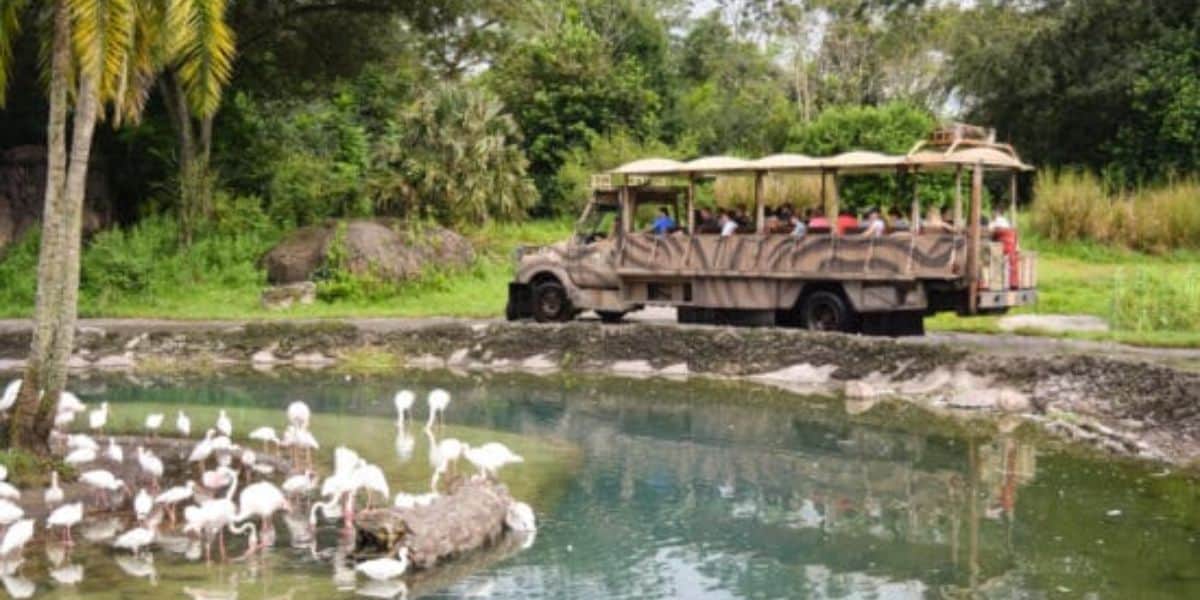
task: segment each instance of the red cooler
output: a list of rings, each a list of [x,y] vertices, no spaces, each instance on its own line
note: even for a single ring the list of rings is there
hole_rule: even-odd
[[[1010,265],[1010,273],[1009,282],[1012,289],[1020,289],[1020,276],[1019,253],[1017,246],[1017,234],[1016,229],[1006,228],[1004,229],[998,229],[993,232],[993,239],[1002,243],[1004,253],[1008,258]]]

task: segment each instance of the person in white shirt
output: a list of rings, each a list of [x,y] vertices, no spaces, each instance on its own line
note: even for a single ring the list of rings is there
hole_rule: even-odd
[[[880,237],[884,235],[886,227],[884,222],[878,210],[872,209],[868,214],[867,219],[867,223],[865,228],[861,235],[865,238]]]
[[[993,217],[989,225],[989,229],[992,231],[1004,229],[1011,229],[1012,227],[1011,223],[1006,217],[1003,210],[999,208],[993,210]]]
[[[725,237],[732,236],[737,230],[739,226],[736,220],[726,211],[721,213],[720,222],[720,233],[721,237]]]

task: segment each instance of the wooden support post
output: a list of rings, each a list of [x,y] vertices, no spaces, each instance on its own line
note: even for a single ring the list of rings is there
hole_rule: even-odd
[[[695,187],[695,179],[694,175],[689,175],[687,194],[687,230],[689,235],[694,234],[696,230]]]
[[[979,261],[980,255],[981,233],[981,218],[983,171],[982,162],[973,166],[971,194],[968,229],[969,233],[967,252],[968,313],[973,314],[977,313],[978,304]]]
[[[828,203],[826,189],[826,173],[823,168],[820,172],[820,209],[827,214],[828,207]]]
[[[764,172],[760,171],[755,173],[754,190],[755,213],[756,225],[756,231],[759,235],[765,233],[765,206],[763,196]]]
[[[917,169],[914,167],[910,174],[913,179],[913,191],[911,203],[911,223],[910,230],[914,235],[920,232],[920,222],[921,208],[919,200],[919,185],[917,179]]]
[[[962,176],[962,165],[956,166],[955,179],[954,214],[953,212],[954,224],[961,232],[963,228]]]
[[[836,238],[841,234],[837,225],[837,221],[839,216],[840,202],[837,174],[837,170],[831,171],[831,186],[832,190],[831,199],[831,205],[827,217],[831,226],[831,235]]]
[[[1018,181],[1018,174],[1016,170],[1010,171],[1010,180],[1009,184],[1010,192],[1010,226],[1015,232],[1017,229],[1017,217]]]

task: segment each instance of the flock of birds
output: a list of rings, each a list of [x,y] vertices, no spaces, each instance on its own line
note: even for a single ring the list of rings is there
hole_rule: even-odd
[[[199,559],[199,544],[210,561],[214,542],[225,559],[225,534],[248,535],[247,556],[274,544],[274,516],[282,512],[291,528],[299,503],[312,501],[307,514],[308,536],[315,554],[318,517],[341,519],[346,532],[353,526],[357,497],[365,495],[367,509],[391,497],[384,470],[343,445],[334,450],[333,473],[320,479],[312,455],[322,447],[310,429],[311,411],[304,402],[294,401],[286,408],[286,426],[280,436],[273,427],[258,427],[245,437],[261,445],[260,452],[278,454],[278,461],[263,460],[254,449],[233,442],[233,423],[222,408],[214,424],[192,448],[186,459],[199,478],[161,490],[164,462],[148,448],[136,446],[133,486],[100,464],[124,465],[126,451],[109,435],[106,445],[97,441],[108,422],[111,410],[107,401],[91,411],[73,393],[62,392],[57,409],[55,436],[66,444],[65,462],[82,471],[77,480],[93,494],[89,502],[97,511],[111,511],[114,494],[123,501],[133,495],[134,526],[123,532],[111,531],[111,547],[138,556],[157,543],[175,545],[180,536],[168,533],[177,525],[177,508],[183,506],[181,531],[189,558]],[[428,505],[439,497],[439,480],[463,458],[478,470],[474,477],[494,479],[503,467],[524,460],[501,443],[493,442],[475,447],[454,438],[435,439],[435,424],[440,425],[451,398],[447,391],[435,388],[428,396],[428,419],[425,426],[433,472],[428,493],[398,492],[391,503],[398,509]],[[20,555],[35,533],[35,519],[26,517],[20,505],[21,491],[7,481],[7,470],[0,465],[0,561],[19,564]],[[73,546],[72,529],[86,519],[85,501],[65,502],[58,472],[53,472],[43,500],[51,510],[44,523],[46,530],[59,530],[63,546]],[[409,567],[408,549],[401,544],[395,555],[357,563],[354,570],[372,580],[387,581],[403,575]],[[417,395],[402,389],[393,398],[397,416],[397,453],[411,455],[414,439],[406,433]],[[537,530],[533,510],[523,502],[512,502],[506,516],[506,527],[521,533]],[[10,382],[0,397],[0,413],[11,408],[20,390],[21,380]],[[144,425],[148,436],[158,436],[166,417],[158,413],[147,415]],[[174,423],[177,434],[184,438],[191,438],[192,420],[180,410]],[[292,474],[277,485],[269,479],[277,472],[274,462],[289,463]],[[86,413],[89,433],[64,433],[81,413]],[[238,493],[239,482],[254,480],[243,487]]]

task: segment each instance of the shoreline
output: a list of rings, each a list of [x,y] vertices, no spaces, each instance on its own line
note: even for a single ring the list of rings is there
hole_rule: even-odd
[[[641,323],[606,326],[584,321],[558,325],[442,318],[434,319],[376,319],[286,322],[83,320],[71,364],[72,371],[202,372],[234,367],[384,370],[404,367],[471,371],[578,372],[630,377],[709,377],[749,381],[803,394],[841,395],[864,410],[883,400],[901,400],[942,415],[1029,421],[1055,436],[1121,455],[1188,466],[1200,453],[1200,373],[1172,365],[1172,360],[1192,361],[1188,351],[1169,350],[1157,353],[1092,343],[1046,344],[1018,336],[992,341],[975,336],[938,336],[897,340],[772,328],[757,329]],[[28,322],[4,321],[0,323],[0,372],[20,369],[30,338]]]

